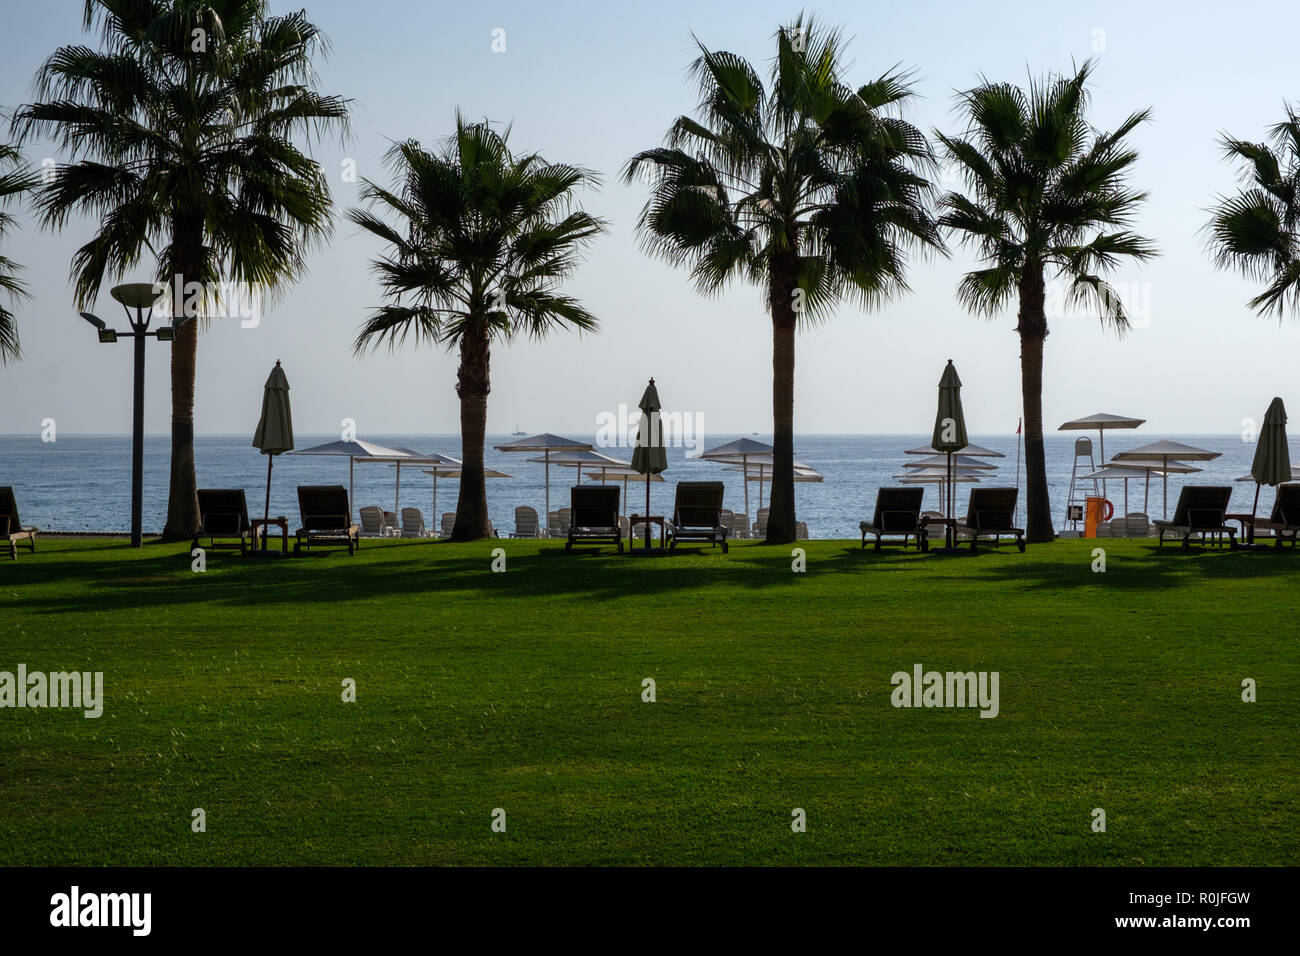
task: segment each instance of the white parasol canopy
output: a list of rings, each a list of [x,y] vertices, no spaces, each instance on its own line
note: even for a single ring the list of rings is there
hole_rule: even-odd
[[[323,444],[306,449],[290,451],[289,455],[317,455],[349,457],[349,509],[353,507],[353,466],[357,460],[373,460],[380,459],[391,462],[409,459],[410,455],[400,450],[360,440],[341,440]]]
[[[1161,440],[1115,455],[1110,464],[1122,466],[1124,462],[1143,462],[1147,464],[1157,461],[1161,463],[1158,470],[1162,472],[1163,484],[1163,502],[1164,518],[1168,518],[1167,498],[1168,484],[1168,475],[1171,470],[1171,465],[1178,465],[1182,460],[1205,461],[1220,457],[1221,453],[1199,448],[1170,440]]]
[[[542,452],[545,466],[545,512],[549,515],[549,467],[552,454],[559,452],[582,451],[591,451],[595,449],[592,444],[548,433],[544,433],[536,435],[529,436],[501,445],[494,446],[496,450],[504,452]]]

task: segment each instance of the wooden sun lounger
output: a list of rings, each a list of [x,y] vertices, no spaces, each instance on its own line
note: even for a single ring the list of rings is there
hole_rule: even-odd
[[[35,542],[38,530],[36,526],[24,526],[19,517],[16,501],[12,487],[0,487],[0,539],[8,543],[12,559],[17,560],[17,542],[26,541],[32,553],[36,551]]]
[[[298,486],[298,493],[302,525],[297,531],[293,552],[298,553],[305,547],[309,549],[313,546],[332,547],[346,547],[351,556],[359,545],[360,526],[351,523],[347,489],[340,485],[332,486]]]
[[[971,550],[975,551],[980,537],[993,537],[996,546],[1002,536],[1014,537],[1020,553],[1025,552],[1024,530],[1014,526],[1014,513],[1019,489],[1011,487],[972,488],[966,518],[956,524],[956,531],[970,536]]]
[[[902,547],[906,548],[910,538],[915,538],[918,550],[928,551],[928,538],[926,530],[921,521],[921,509],[925,490],[921,487],[907,488],[879,488],[873,517],[870,522],[860,522],[861,546],[865,550],[865,539],[869,534],[875,537],[875,550],[881,550],[885,536],[896,538],[902,536]]]
[[[567,533],[565,550],[570,551],[576,541],[602,542],[616,544],[620,554],[624,547],[618,523],[620,490],[616,485],[576,485],[571,487],[571,516]]]
[[[1274,506],[1268,519],[1256,519],[1253,526],[1255,531],[1266,530],[1273,532],[1277,547],[1281,547],[1284,540],[1290,540],[1293,547],[1296,545],[1297,535],[1300,531],[1300,484],[1287,483],[1277,486]]]
[[[675,549],[679,541],[709,542],[714,546],[721,545],[723,553],[728,553],[727,537],[729,530],[722,522],[723,482],[679,482],[676,487],[674,508],[669,530],[670,550]]]
[[[245,555],[252,542],[252,532],[247,513],[245,493],[242,489],[199,489],[197,493],[200,516],[200,526],[193,536],[192,549],[199,547],[201,539],[207,539],[209,550],[238,548]]]
[[[1154,521],[1158,534],[1158,547],[1162,547],[1166,534],[1172,539],[1181,539],[1183,551],[1190,550],[1190,535],[1199,534],[1203,541],[1212,537],[1217,545],[1221,545],[1223,538],[1227,536],[1231,550],[1237,548],[1236,531],[1226,524],[1226,514],[1232,490],[1230,486],[1184,486],[1180,493],[1173,520],[1158,519]]]

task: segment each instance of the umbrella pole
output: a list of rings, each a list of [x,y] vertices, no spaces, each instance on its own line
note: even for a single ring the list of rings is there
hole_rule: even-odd
[[[266,505],[262,516],[264,521],[270,519],[270,463],[277,459],[272,455],[266,455]],[[261,550],[266,550],[266,526],[264,523],[261,527]],[[1257,502],[1260,497],[1260,489],[1256,484],[1255,493],[1255,498]]]
[[[400,515],[400,472],[401,464],[399,460],[396,464],[395,499],[395,506],[394,511],[395,515]]]
[[[646,518],[645,527],[645,548],[648,553],[651,546],[651,524],[649,520],[650,510],[650,475],[647,471],[646,478],[646,509],[645,514]]]
[[[544,453],[545,465],[544,463],[545,481],[545,509],[547,516],[547,522],[549,528],[549,515],[550,511],[549,506],[549,447]]]
[[[1247,531],[1247,544],[1253,544],[1254,519],[1257,513],[1258,503],[1261,485],[1257,480],[1256,487],[1256,491],[1252,508],[1252,521]],[[1280,534],[1279,531],[1274,533]]]
[[[1163,508],[1165,520],[1168,520],[1167,499],[1167,493],[1168,475],[1167,466],[1168,460],[1166,456],[1164,460],[1165,468],[1163,475]]]
[[[353,499],[353,478],[354,458],[349,455],[349,511],[348,522],[351,523]]]
[[[1099,435],[1101,454],[1104,469],[1106,461],[1104,449],[1104,428],[1099,428]],[[1104,499],[1107,495],[1106,479],[1102,478],[1102,495]]]
[[[437,473],[433,474],[433,483],[432,520],[434,527],[440,530],[441,526],[436,504],[437,496]]]
[[[742,470],[743,474],[742,483],[744,489],[745,511],[748,518],[749,515],[748,483],[747,478],[748,474],[747,465],[747,456],[742,454]]]

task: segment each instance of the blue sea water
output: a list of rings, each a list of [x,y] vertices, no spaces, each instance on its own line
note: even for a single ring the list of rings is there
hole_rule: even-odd
[[[0,436],[0,485],[13,485],[24,523],[61,531],[125,531],[129,529],[131,437],[59,435],[56,442],[43,442],[39,435]],[[796,484],[797,513],[815,538],[856,538],[858,521],[869,516],[878,486],[896,484],[909,448],[928,445],[929,435],[800,435],[796,441],[796,459],[819,470],[824,482]],[[1249,472],[1255,446],[1236,435],[1193,436],[1159,435],[1140,431],[1108,433],[1107,456],[1165,437],[1222,453],[1217,460],[1195,463],[1203,472],[1169,478],[1169,508],[1183,483],[1234,485],[1232,509],[1250,511],[1255,485],[1232,480]],[[250,436],[203,436],[196,438],[196,464],[199,487],[246,489],[250,516],[263,514],[267,460],[251,446]],[[490,516],[503,536],[512,528],[515,505],[530,505],[543,512],[543,466],[526,460],[534,455],[492,451],[491,446],[512,440],[508,435],[488,438],[487,465],[512,477],[487,481]],[[297,527],[297,484],[349,483],[347,458],[282,455],[274,460],[270,514],[287,515]],[[686,448],[668,448],[669,468],[663,483],[651,483],[651,511],[659,514],[671,509],[674,484],[680,480],[724,480],[727,507],[741,512],[745,501],[740,474],[715,463],[688,459]],[[146,533],[161,531],[165,519],[169,469],[169,439],[164,435],[145,438],[144,525]],[[1047,460],[1054,524],[1062,529],[1076,433],[1047,436]],[[388,464],[357,462],[354,469],[354,509],[369,504],[393,510],[396,471]],[[415,467],[405,466],[401,473],[400,506],[421,508],[429,525],[435,527],[433,479]],[[365,440],[461,457],[458,435],[364,435]],[[984,484],[1009,485],[1016,483],[1016,436],[971,435],[971,441],[1006,454]],[[1129,481],[1129,511],[1145,511],[1153,518],[1163,514],[1160,478],[1152,479],[1149,502],[1143,508],[1144,478]],[[574,469],[551,467],[550,508],[566,506]],[[458,480],[438,479],[437,512],[455,510]],[[631,484],[626,511],[644,511],[645,485]],[[299,449],[338,439],[338,435],[297,435]],[[1109,482],[1108,491],[1118,513],[1124,513],[1123,483]],[[759,505],[759,484],[749,482],[749,511],[752,517]],[[936,487],[926,486],[925,508],[939,509]],[[1271,509],[1273,491],[1262,489],[1259,511]],[[957,510],[962,512],[970,485],[958,485]],[[629,448],[601,449],[617,458],[630,458]],[[739,436],[708,436],[710,448]],[[596,436],[569,436],[594,442]],[[1023,518],[1023,460],[1021,478]]]

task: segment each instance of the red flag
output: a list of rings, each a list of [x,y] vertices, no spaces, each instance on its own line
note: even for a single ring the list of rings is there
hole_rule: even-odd
[[[1021,434],[1022,426],[1022,419],[1018,419],[1018,423],[1016,432],[1017,436]]]

